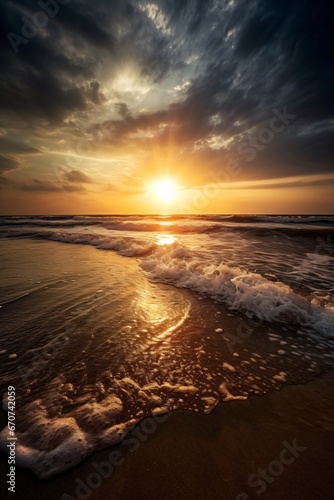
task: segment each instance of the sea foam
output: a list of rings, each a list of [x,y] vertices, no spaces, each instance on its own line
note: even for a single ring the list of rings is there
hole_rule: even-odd
[[[182,244],[176,243],[170,248],[157,249],[153,254],[145,258],[141,263],[141,267],[151,275],[152,279],[180,287],[187,288],[223,302],[232,309],[242,311],[249,316],[254,316],[265,321],[275,321],[283,323],[294,323],[308,327],[324,335],[334,336],[334,304],[321,305],[298,294],[288,285],[278,281],[271,281],[260,274],[249,272],[238,267],[232,267],[222,263],[208,263],[202,259],[194,257]]]

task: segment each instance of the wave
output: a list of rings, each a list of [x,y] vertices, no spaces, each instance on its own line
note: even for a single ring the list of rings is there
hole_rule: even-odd
[[[141,267],[150,274],[154,280],[189,289],[225,303],[229,308],[242,311],[249,316],[255,316],[264,321],[286,323],[294,323],[311,329],[327,336],[334,336],[334,305],[330,303],[322,307],[315,299],[311,300],[296,293],[290,286],[278,281],[274,282],[259,274],[249,272],[238,267],[232,267],[225,264],[208,263],[200,259],[193,257],[187,248],[177,242],[170,250],[162,249],[157,249],[152,255],[141,262]]]
[[[274,216],[257,216],[254,218],[256,221],[273,223],[286,224],[329,224],[334,225],[334,216],[317,216],[313,215],[301,216],[293,216],[289,215],[281,216],[276,215]]]
[[[67,218],[60,219],[46,218],[14,218],[6,219],[0,218],[0,227],[22,227],[20,226],[26,227],[27,226],[33,228],[33,227],[58,228],[66,227],[85,226],[96,225],[100,224],[99,220],[91,218],[85,219]]]
[[[141,241],[130,238],[109,238],[105,236],[92,235],[68,234],[54,233],[47,236],[47,239],[54,241],[65,243],[90,245],[102,250],[111,250],[128,257],[136,257],[148,255],[156,249],[157,245],[154,241]],[[40,234],[34,236],[39,238]]]
[[[19,219],[11,220],[5,219],[0,221],[0,230],[2,234],[6,236],[6,232],[9,232],[11,228],[36,229],[34,228],[49,229],[59,229],[87,227],[91,226],[98,227],[111,231],[138,232],[159,232],[192,233],[207,233],[222,230],[221,224],[213,224],[196,221],[188,221],[188,223],[181,221],[158,219],[149,219],[145,220],[133,218],[125,220],[109,217],[98,217],[94,218],[90,217],[76,217],[68,220]]]
[[[160,246],[155,237],[145,237],[113,236],[104,228],[104,233],[60,231],[45,230],[41,227],[34,230],[25,228],[7,230],[2,233],[10,237],[42,239],[65,243],[90,245],[102,250],[112,250],[123,256],[141,258],[140,264],[152,280],[171,284],[177,287],[183,287],[223,302],[232,309],[239,310],[249,316],[253,315],[264,321],[287,323],[293,323],[310,328],[319,333],[330,336],[334,336],[334,305],[330,302],[323,306],[310,294],[308,298],[298,293],[288,285],[280,281],[271,281],[262,275],[242,268],[243,264],[219,263],[195,250],[191,250],[178,240],[170,245]],[[295,283],[298,287],[298,278]],[[242,254],[239,259],[241,263]],[[299,272],[304,269],[300,267]],[[326,261],[331,257],[326,257]]]
[[[187,231],[200,229],[207,223],[209,230],[214,222],[213,227],[228,227],[241,225],[255,225],[259,227],[270,224],[275,225],[292,225],[313,226],[317,225],[334,227],[334,216],[302,216],[280,215],[215,215],[199,214],[197,215],[97,215],[73,216],[0,216],[0,226],[7,227],[13,226],[50,227],[93,226],[97,225],[114,229],[145,231],[155,231],[168,226],[173,227],[174,230]]]

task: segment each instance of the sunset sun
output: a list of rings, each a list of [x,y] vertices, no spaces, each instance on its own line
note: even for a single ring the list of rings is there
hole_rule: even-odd
[[[155,181],[150,184],[150,192],[156,196],[159,199],[164,202],[169,202],[175,199],[177,192],[177,187],[175,181],[171,179],[160,179]]]

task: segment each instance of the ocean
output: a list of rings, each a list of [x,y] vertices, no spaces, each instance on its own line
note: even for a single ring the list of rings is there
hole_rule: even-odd
[[[247,399],[254,395],[260,396],[289,384],[304,383],[333,369],[334,354],[334,216],[270,216],[232,215],[128,216],[0,216],[1,294],[0,372],[3,410],[8,409],[7,386],[15,387],[17,420],[17,464],[34,471],[39,478],[49,478],[78,464],[95,451],[120,442],[146,416],[156,417],[178,409],[208,414],[221,402]],[[0,434],[0,449],[5,452],[10,430],[5,426]]]

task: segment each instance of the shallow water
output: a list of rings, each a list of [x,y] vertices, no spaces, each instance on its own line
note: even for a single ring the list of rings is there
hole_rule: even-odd
[[[333,250],[329,220],[304,223],[303,236],[288,234],[290,229],[276,232],[272,222],[255,222],[263,227],[250,228],[248,221],[227,224],[248,224],[247,229],[229,228],[218,220],[187,220],[144,219],[145,232],[129,230],[129,224],[144,224],[141,218],[119,221],[121,229],[115,230],[116,221],[103,218],[30,219],[10,219],[1,229],[1,310],[2,327],[0,352],[3,405],[6,409],[6,386],[16,386],[18,410],[18,463],[34,470],[39,477],[49,477],[78,463],[93,451],[118,442],[143,416],[160,414],[178,408],[208,413],[221,401],[247,398],[252,394],[262,394],[288,383],[302,382],[333,368]],[[8,432],[5,428],[0,435],[0,446],[4,451]],[[162,224],[163,229],[147,231],[147,224]],[[220,225],[219,231],[206,230],[212,223]],[[300,219],[287,225],[301,225]],[[46,225],[57,226],[52,231]]]

